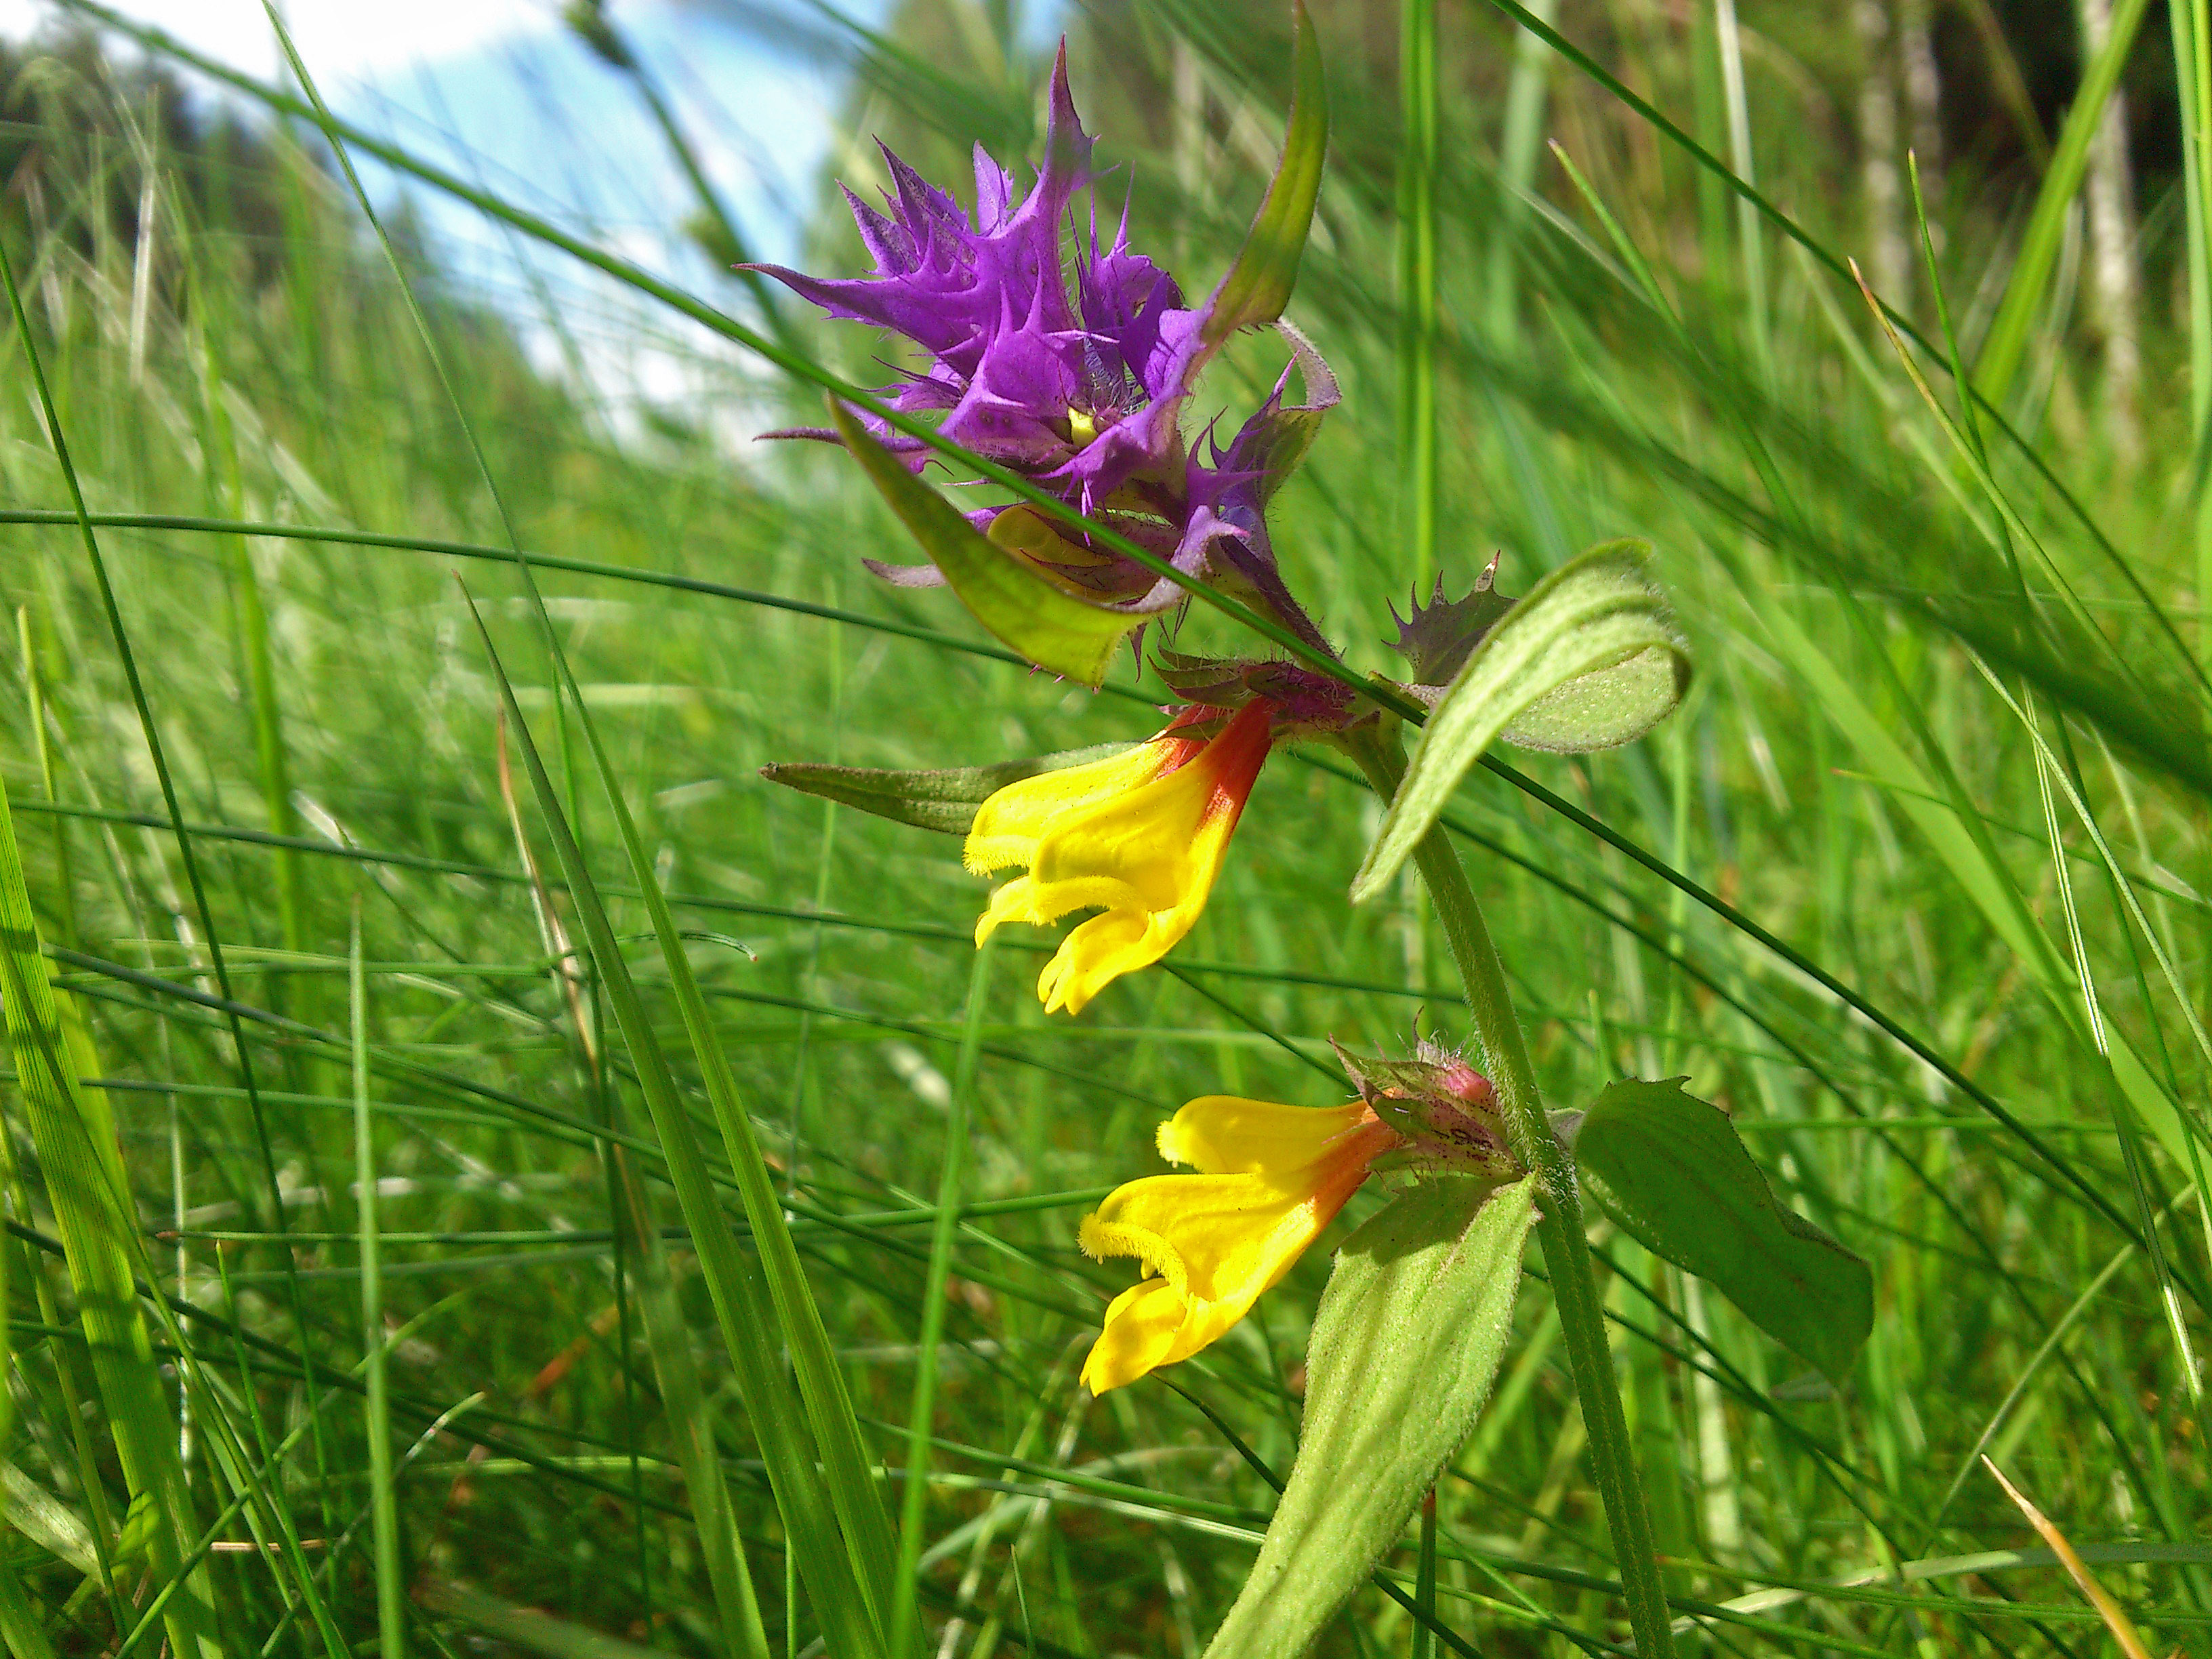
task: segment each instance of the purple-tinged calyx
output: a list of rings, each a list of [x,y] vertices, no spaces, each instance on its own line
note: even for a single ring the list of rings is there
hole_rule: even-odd
[[[1485,1175],[1502,1182],[1525,1172],[1510,1147],[1491,1081],[1454,1049],[1423,1038],[1412,1056],[1400,1059],[1353,1055],[1332,1040],[1337,1056],[1363,1101],[1408,1140],[1407,1164]]]
[[[1178,419],[1195,380],[1221,344],[1224,331],[1209,327],[1222,287],[1194,309],[1168,272],[1129,246],[1126,207],[1110,239],[1102,241],[1095,209],[1075,231],[1073,198],[1092,182],[1091,150],[1069,93],[1064,43],[1053,69],[1043,167],[1018,205],[1012,178],[977,147],[973,216],[885,149],[891,182],[882,212],[846,191],[876,274],[859,279],[823,279],[774,266],[757,266],[837,318],[868,323],[912,340],[931,360],[886,391],[888,403],[905,415],[942,413],[942,436],[1027,478],[1177,569],[1258,601],[1314,644],[1322,641],[1280,584],[1262,515],[1267,499],[1301,458],[1322,414],[1338,400],[1334,379],[1315,350],[1285,325],[1307,401],[1285,404],[1291,370],[1225,448],[1211,438],[1187,447]],[[1183,596],[1174,581],[1028,505],[971,511],[971,523],[1073,592],[1141,615],[1167,610]],[[918,469],[928,453],[919,441],[871,417],[870,428]],[[935,585],[943,580],[931,566],[884,566],[869,567],[901,585]],[[1063,223],[1071,234],[1072,301],[1060,251]]]
[[[1153,670],[1178,696],[1195,703],[1233,709],[1258,698],[1277,707],[1277,740],[1329,736],[1376,718],[1376,705],[1338,680],[1293,661],[1279,658],[1220,659],[1188,656],[1163,647],[1153,653]]]

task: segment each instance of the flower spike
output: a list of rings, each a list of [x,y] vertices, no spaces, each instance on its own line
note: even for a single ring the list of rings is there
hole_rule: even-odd
[[[1260,511],[1336,398],[1334,380],[1311,347],[1286,329],[1310,401],[1286,409],[1280,387],[1224,450],[1211,445],[1203,459],[1187,444],[1179,421],[1200,374],[1237,329],[1279,322],[1311,216],[1327,123],[1310,27],[1300,15],[1297,99],[1285,159],[1238,262],[1194,308],[1170,273],[1130,246],[1126,204],[1110,241],[1102,245],[1095,206],[1079,228],[1073,198],[1096,180],[1092,149],[1069,90],[1064,42],[1054,64],[1043,161],[1030,190],[1016,204],[1013,178],[979,148],[972,214],[885,149],[890,185],[880,209],[846,192],[874,275],[855,279],[822,278],[772,265],[751,265],[838,318],[902,334],[928,358],[884,394],[902,415],[939,415],[941,436],[1020,475],[1183,573],[1218,581],[1268,611],[1316,645],[1322,642],[1279,578]],[[1022,525],[1022,552],[1057,582],[1094,603],[1120,607],[1134,624],[1182,602],[1185,590],[1137,560],[1058,525],[1044,533]],[[867,428],[917,471],[929,450],[873,416]],[[932,568],[867,562],[872,571],[902,586],[936,585]],[[814,428],[769,434],[836,439]],[[991,531],[995,512],[973,514],[979,530]],[[1075,232],[1063,257],[1062,227]]]

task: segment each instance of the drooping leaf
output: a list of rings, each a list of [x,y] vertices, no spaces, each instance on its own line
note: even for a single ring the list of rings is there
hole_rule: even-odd
[[[1316,34],[1303,3],[1294,7],[1293,99],[1277,170],[1237,256],[1214,294],[1203,333],[1208,346],[1216,345],[1239,330],[1277,321],[1289,300],[1310,228],[1327,151],[1328,120],[1326,79]]]
[[[1498,1190],[1474,1178],[1458,1176],[1423,1181],[1370,1218],[1345,1241],[1316,1318],[1308,1352],[1308,1390],[1298,1455],[1247,1583],[1206,1651],[1206,1659],[1296,1659],[1372,1571],[1474,1424],[1501,1359],[1521,1272],[1522,1243],[1532,1218],[1533,1177]]]
[[[1118,643],[1144,619],[1076,599],[1046,578],[1030,564],[980,535],[957,510],[871,435],[842,404],[832,398],[831,413],[844,444],[969,610],[990,632],[1041,668],[1096,686],[1103,681]]]
[[[1603,543],[1547,576],[1485,635],[1438,702],[1376,840],[1351,889],[1356,903],[1382,890],[1435,822],[1463,775],[1497,737],[1566,753],[1615,746],[1641,735],[1677,707],[1688,683],[1689,661],[1667,599],[1649,575],[1650,548],[1639,540]]]
[[[1723,1111],[1687,1094],[1676,1079],[1661,1082],[1632,1079],[1610,1083],[1572,1130],[1572,1149],[1585,1188],[1618,1224],[1650,1250],[1714,1285],[1759,1328],[1835,1381],[1844,1377],[1872,1326],[1873,1283],[1867,1262],[1777,1200]]]
[[[775,763],[760,769],[763,777],[807,794],[828,799],[907,825],[955,835],[966,835],[978,807],[1002,787],[1036,775],[1103,759],[1128,747],[1121,744],[1107,744],[977,767],[910,770],[853,768],[812,763]]]
[[[1605,670],[1574,678],[1524,708],[1500,736],[1520,747],[1565,753],[1583,753],[1617,746],[1639,738],[1677,705],[1687,685],[1686,658],[1671,645],[1653,645]]]

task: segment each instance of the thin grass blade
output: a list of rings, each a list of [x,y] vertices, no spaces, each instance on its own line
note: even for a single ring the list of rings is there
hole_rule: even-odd
[[[813,1605],[834,1649],[864,1656],[883,1653],[882,1627],[855,1572],[857,1549],[842,1536],[828,1476],[781,1353],[787,1320],[760,1267],[738,1250],[725,1220],[688,1114],[606,912],[488,631],[476,621],[514,738],[617,1023],[632,1052],[636,1073],[709,1289],[726,1349]],[[770,1189],[766,1219],[787,1243],[788,1235]],[[754,1149],[759,1185],[766,1185],[766,1170]],[[888,1550],[878,1559],[888,1573]],[[672,953],[682,961],[680,941]]]
[[[156,1585],[183,1581],[166,1617],[168,1638],[178,1653],[212,1657],[223,1651],[212,1583],[204,1568],[185,1572],[185,1564],[199,1534],[191,1491],[178,1452],[178,1425],[134,1291],[131,1238],[135,1224],[121,1197],[130,1191],[101,1093],[83,1089],[58,1016],[28,894],[4,782],[0,782],[0,975],[10,1051],[52,1207],[64,1244],[94,1375],[129,1490],[145,1506],[147,1561]]]

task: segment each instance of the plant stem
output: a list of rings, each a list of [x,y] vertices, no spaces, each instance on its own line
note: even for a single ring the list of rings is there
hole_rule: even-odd
[[[1437,1570],[1437,1527],[1436,1495],[1433,1485],[1424,1498],[1420,1510],[1421,1523],[1414,1607],[1416,1621],[1411,1650],[1411,1659],[1432,1659],[1435,1652],[1434,1621]]]
[[[1474,1032],[1515,1153],[1538,1178],[1541,1217],[1537,1228],[1551,1275],[1570,1367],[1609,1526],[1637,1651],[1644,1659],[1670,1659],[1671,1630],[1648,1508],[1634,1463],[1569,1156],[1550,1129],[1504,972],[1458,857],[1440,826],[1431,829],[1413,854],[1463,980]],[[1345,746],[1385,801],[1394,798],[1406,770],[1395,722],[1346,735]]]

